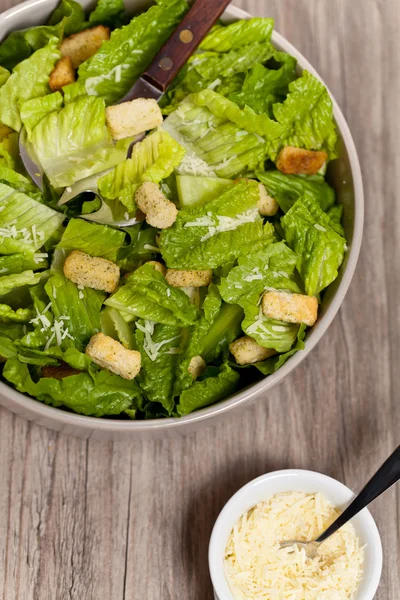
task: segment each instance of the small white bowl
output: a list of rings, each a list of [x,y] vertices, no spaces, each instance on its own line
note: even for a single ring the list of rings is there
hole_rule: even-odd
[[[320,473],[304,470],[281,470],[262,475],[244,486],[231,498],[222,510],[213,528],[209,548],[209,567],[216,600],[232,600],[233,598],[224,575],[223,561],[226,544],[230,533],[234,525],[241,516],[259,502],[281,492],[298,491],[309,493],[320,492],[336,507],[344,509],[354,497],[354,493],[344,485],[336,480]],[[372,600],[378,587],[382,569],[382,547],[378,529],[369,511],[364,508],[352,521],[360,541],[365,546],[365,555],[363,579],[358,588],[355,600]]]

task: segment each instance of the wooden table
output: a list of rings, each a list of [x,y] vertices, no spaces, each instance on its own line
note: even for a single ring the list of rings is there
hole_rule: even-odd
[[[209,427],[182,439],[138,443],[93,443],[53,433],[0,409],[0,598],[9,600],[212,600],[207,561],[207,547],[212,524],[225,502],[242,484],[267,471],[290,467],[308,468],[324,472],[358,490],[400,441],[399,380],[400,315],[400,204],[398,183],[400,170],[400,13],[398,0],[236,0],[236,4],[258,15],[276,17],[276,26],[314,65],[330,87],[343,110],[355,138],[363,170],[366,196],[366,221],[362,253],[350,291],[328,334],[302,365],[278,387],[250,407],[237,411],[215,428]],[[400,534],[399,530],[400,490],[397,486],[378,499],[371,508],[381,533],[384,551],[383,577],[376,599],[399,600]],[[19,2],[12,0],[0,0],[0,10]]]

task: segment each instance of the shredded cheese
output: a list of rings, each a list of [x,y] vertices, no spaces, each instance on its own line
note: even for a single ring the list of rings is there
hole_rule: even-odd
[[[226,545],[224,564],[225,575],[233,596],[234,600],[352,600],[362,576],[364,553],[353,526],[348,523],[320,546],[317,557],[313,559],[307,558],[305,550],[298,547],[280,548],[280,541],[296,540],[303,541],[313,540],[338,517],[339,511],[333,507],[321,493],[309,494],[301,492],[288,492],[278,494],[260,503],[241,517],[234,527]]]
[[[154,332],[155,322],[145,319],[143,326],[139,322],[135,323],[137,328],[144,333],[143,349],[153,363],[158,357],[160,353],[160,349],[165,345],[179,338],[179,336],[175,336],[172,338],[155,343],[152,338]]]
[[[201,242],[205,241],[219,233],[235,230],[238,227],[244,224],[254,222],[260,219],[258,208],[254,208],[238,214],[234,217],[232,217],[221,215],[214,215],[210,210],[205,216],[199,217],[193,221],[185,223],[184,227],[208,227],[208,232],[203,235],[200,239]]]

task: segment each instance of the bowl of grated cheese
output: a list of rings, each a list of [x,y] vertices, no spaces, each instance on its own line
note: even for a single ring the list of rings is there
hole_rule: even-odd
[[[382,549],[379,532],[369,511],[365,509],[320,546],[317,558],[307,559],[304,548],[280,548],[280,542],[295,539],[305,542],[314,539],[330,525],[354,497],[354,493],[340,482],[320,473],[302,470],[283,470],[264,475],[250,482],[242,488],[230,499],[221,512],[214,526],[209,545],[209,566],[216,600],[373,600],[379,584],[382,567]]]

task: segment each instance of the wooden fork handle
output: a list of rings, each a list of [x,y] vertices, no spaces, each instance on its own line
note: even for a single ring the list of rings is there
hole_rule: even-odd
[[[196,49],[223,12],[231,0],[196,0],[177,28],[158,53],[146,71],[143,73],[142,78],[149,82],[158,89],[164,93],[168,86]]]

